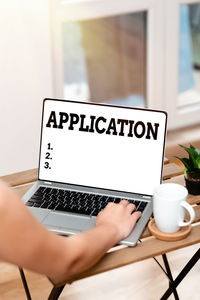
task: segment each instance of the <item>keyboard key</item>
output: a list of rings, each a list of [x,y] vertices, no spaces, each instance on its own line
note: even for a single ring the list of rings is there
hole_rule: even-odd
[[[29,206],[33,206],[34,204],[34,202],[33,202],[29,200],[29,201],[26,202],[26,205]]]
[[[134,200],[133,203],[135,204],[136,208],[137,209],[140,204],[140,201]]]
[[[56,201],[58,198],[56,195],[52,194],[49,196],[49,200],[52,201]]]
[[[35,191],[37,192],[33,195],[35,196],[39,196],[41,197],[46,194],[39,191]]]
[[[34,195],[35,196],[32,196],[30,200],[36,203],[42,203],[43,201],[43,197],[39,197]]]
[[[121,200],[121,198],[112,198],[114,199],[114,203],[119,203]]]
[[[93,216],[97,216],[99,212],[99,210],[98,209],[94,209],[91,214]]]
[[[59,195],[64,195],[65,194],[65,190],[59,189],[58,192]]]
[[[63,205],[59,203],[59,204],[56,205],[55,210],[59,210],[62,211],[63,209]]]
[[[64,197],[64,201],[70,201],[70,197],[65,195]]]
[[[51,202],[48,206],[48,209],[54,209],[55,207],[55,203]]]
[[[137,210],[143,212],[147,204],[148,203],[143,202],[142,201],[140,205],[137,209]]]
[[[52,189],[52,188],[47,187],[45,190],[45,194],[47,194],[51,193]]]
[[[103,203],[101,206],[101,210],[105,208],[107,205],[107,203]]]
[[[146,207],[147,203],[148,202],[141,202],[140,207],[144,207],[142,208]]]
[[[45,201],[41,204],[40,208],[41,207],[42,208],[47,208],[49,204],[49,202]]]
[[[46,188],[47,187],[39,187],[39,189],[35,192],[44,193],[46,189]]]
[[[51,195],[58,195],[58,190],[56,189],[52,189],[51,191]]]

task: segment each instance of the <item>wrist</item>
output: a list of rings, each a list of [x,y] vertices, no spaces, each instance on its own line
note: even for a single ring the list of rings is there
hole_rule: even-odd
[[[117,243],[121,240],[120,233],[116,225],[115,225],[111,223],[100,223],[102,224],[97,224],[96,227],[99,228],[103,229],[103,230],[105,233],[108,238],[109,236],[109,240],[112,244],[111,246],[115,245]]]

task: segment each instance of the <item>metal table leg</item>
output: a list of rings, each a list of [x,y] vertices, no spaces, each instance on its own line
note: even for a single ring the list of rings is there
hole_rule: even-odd
[[[50,294],[48,298],[48,300],[57,300],[59,297],[65,286],[64,284],[63,286],[59,287],[53,287],[53,289],[52,289]]]
[[[166,254],[163,254],[162,256],[165,266],[165,270],[156,258],[154,256],[153,258],[161,269],[166,276],[169,281],[169,286],[171,286],[173,290],[172,292],[174,293],[174,298],[177,300],[179,300],[178,294],[175,287],[174,286],[174,282],[171,271],[169,265]]]
[[[26,295],[27,299],[30,300],[31,300],[31,296],[30,293],[26,279],[23,269],[19,267],[19,271],[21,276],[22,281]]]
[[[197,262],[200,258],[200,247],[193,256],[185,266],[173,282],[173,287],[171,284],[160,300],[164,300],[169,298],[168,297],[172,294],[174,288],[176,288],[189,272]]]
[[[172,290],[173,294],[174,294],[174,298],[177,300],[179,300],[179,298],[175,285],[174,287],[174,282],[170,267],[167,259],[167,255],[165,254],[162,255],[162,256],[165,266],[168,277],[170,279],[169,284],[169,289],[171,286]]]

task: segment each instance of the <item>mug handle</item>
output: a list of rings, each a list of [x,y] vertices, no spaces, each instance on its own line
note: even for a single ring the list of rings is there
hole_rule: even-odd
[[[186,226],[192,223],[195,218],[195,212],[191,205],[185,201],[183,201],[181,202],[181,206],[183,206],[188,212],[190,216],[190,220],[188,222],[180,221],[178,225],[181,226]]]

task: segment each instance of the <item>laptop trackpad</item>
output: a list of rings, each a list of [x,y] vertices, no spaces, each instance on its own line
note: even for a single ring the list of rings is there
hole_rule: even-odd
[[[60,227],[68,229],[73,229],[77,231],[82,231],[83,227],[87,224],[90,219],[89,217],[80,216],[64,214],[60,213],[52,212],[48,214],[48,215],[43,221],[42,223],[45,225],[51,226]]]

